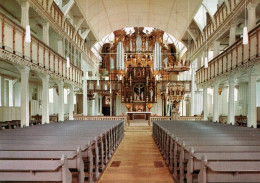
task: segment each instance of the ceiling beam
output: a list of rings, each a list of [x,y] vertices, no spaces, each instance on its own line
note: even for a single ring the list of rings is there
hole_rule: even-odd
[[[73,35],[73,37],[74,39],[80,27],[84,21],[84,18],[80,18],[75,28],[75,31]]]

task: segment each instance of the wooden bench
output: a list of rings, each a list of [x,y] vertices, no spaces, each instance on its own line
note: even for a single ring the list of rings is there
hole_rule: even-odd
[[[60,158],[62,154],[66,155],[68,162],[68,168],[74,170],[75,168],[78,172],[78,182],[80,183],[84,183],[85,174],[84,171],[84,163],[82,158],[81,151],[80,147],[78,147],[77,151],[1,151],[0,149],[0,160],[48,160],[56,160]]]
[[[202,167],[201,162],[202,157],[205,156],[207,157],[207,161],[238,161],[242,162],[243,161],[260,161],[260,152],[236,152],[238,151],[232,152],[195,152],[193,148],[191,148],[189,156],[189,160],[187,166],[187,176],[186,174],[187,181],[188,183],[192,183],[195,177],[195,180],[198,180],[197,176],[199,175],[193,172],[195,172],[199,171],[201,168]]]
[[[256,129],[245,128],[217,123],[202,122],[196,121],[195,123],[185,122],[184,121],[180,122],[165,121],[163,122],[155,122],[153,129],[153,136],[166,161],[176,180],[180,179],[180,182],[184,182],[185,178],[190,182],[192,182],[194,174],[194,170],[198,171],[198,167],[193,166],[195,161],[197,166],[201,160],[202,155],[209,153],[214,153],[215,157],[210,156],[207,160],[209,162],[229,162],[232,164],[234,159],[235,160],[243,163],[248,160],[256,162],[260,159],[247,153],[252,153],[260,155],[260,145],[259,141],[260,137],[260,131]],[[224,158],[220,156],[224,153],[234,154],[237,153],[244,153],[243,157],[240,158],[236,155],[237,159],[226,156]],[[257,169],[247,170],[246,174],[251,175],[251,173],[260,175]],[[211,170],[209,165],[207,175],[211,175],[214,177],[216,173],[217,175],[219,170],[214,170],[214,173],[209,174]],[[194,153],[200,153],[201,156],[195,157]],[[191,155],[190,148],[193,148],[193,155]],[[202,165],[200,165],[199,170],[201,170]],[[215,183],[218,179],[214,179]],[[219,156],[215,154],[221,154]],[[192,160],[196,158],[196,161]]]
[[[50,124],[40,125],[18,129],[1,131],[0,136],[0,159],[5,160],[9,157],[11,160],[35,160],[39,158],[41,160],[56,159],[61,152],[69,153],[68,165],[71,170],[76,169],[78,172],[78,182],[83,182],[85,177],[84,173],[87,173],[88,182],[99,179],[100,171],[103,171],[105,166],[110,158],[115,149],[118,145],[122,138],[124,133],[124,126],[123,122],[117,121],[104,121],[106,122],[96,121],[89,122],[83,121],[74,121],[72,122],[67,122]],[[27,159],[25,152],[28,152],[31,156]],[[9,156],[7,154],[7,152],[11,152]],[[74,156],[76,152],[77,156]]]
[[[198,177],[198,181],[199,183],[220,182],[244,182],[242,183],[249,182],[260,182],[260,161],[208,161],[207,156],[203,156],[201,162],[201,168]]]
[[[60,160],[1,160],[0,167],[0,181],[59,181],[63,183],[71,183],[72,181],[72,175],[68,168],[68,164],[67,159],[65,155],[63,155]]]

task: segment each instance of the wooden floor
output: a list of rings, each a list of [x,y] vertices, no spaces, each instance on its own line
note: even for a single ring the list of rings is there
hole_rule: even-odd
[[[124,138],[119,146],[100,179],[98,183],[174,183],[173,179],[152,137],[151,127],[146,127],[136,126],[134,127],[127,127]]]

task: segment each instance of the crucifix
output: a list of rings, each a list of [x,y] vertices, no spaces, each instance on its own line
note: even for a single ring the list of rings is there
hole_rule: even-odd
[[[140,95],[140,92],[142,87],[139,85],[138,84],[136,88],[138,89],[138,95]]]

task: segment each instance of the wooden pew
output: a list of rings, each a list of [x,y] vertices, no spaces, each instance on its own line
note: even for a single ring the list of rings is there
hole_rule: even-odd
[[[80,121],[75,121],[75,123],[69,122],[58,123],[45,125],[41,125],[18,129],[2,131],[4,133],[0,133],[0,154],[0,158],[5,159],[5,157],[1,157],[1,152],[11,152],[18,153],[28,151],[26,152],[34,151],[39,153],[43,151],[50,152],[54,152],[58,151],[63,152],[75,152],[76,148],[80,145],[83,163],[88,166],[84,169],[89,172],[88,179],[89,177],[89,182],[93,182],[93,167],[95,170],[95,179],[98,179],[99,175],[99,171],[103,170],[105,165],[122,138],[124,133],[124,127],[123,122],[117,121],[118,122],[112,121],[104,122],[103,126],[94,121],[91,123],[86,124],[86,122]],[[69,162],[72,164],[70,168],[76,168],[76,158],[72,159],[70,157]],[[79,180],[82,180],[82,167],[79,173]],[[31,157],[31,159],[37,157],[37,155]],[[44,159],[47,157],[40,157]],[[55,157],[51,158],[55,160]]]
[[[59,181],[63,183],[71,183],[72,181],[72,177],[71,173],[68,168],[68,164],[67,159],[65,155],[63,155],[60,160],[1,160],[0,167],[0,181]]]
[[[260,152],[237,152],[239,151],[231,152],[195,152],[193,148],[191,148],[189,156],[189,161],[187,165],[187,176],[186,174],[187,181],[188,183],[192,183],[194,181],[194,177],[196,182],[198,180],[197,177],[199,175],[193,172],[199,171],[202,167],[201,162],[202,157],[205,156],[207,157],[207,162],[212,161],[241,161],[239,162],[246,161],[260,161]]]
[[[0,160],[58,160],[62,155],[66,155],[68,162],[68,168],[73,170],[77,170],[78,172],[78,182],[80,183],[84,183],[85,174],[84,171],[84,163],[82,158],[80,146],[76,151],[1,151],[0,149]]]
[[[235,183],[242,182],[242,183],[249,182],[260,182],[260,161],[218,161],[220,160],[214,161],[208,161],[207,157],[203,155],[201,162],[201,168],[198,177],[198,182],[200,183],[221,182],[237,182]]]
[[[153,130],[153,136],[164,157],[165,157],[171,171],[172,167],[170,166],[174,165],[174,176],[177,180],[180,175],[180,182],[184,182],[185,177],[184,173],[188,168],[186,167],[187,163],[185,162],[192,158],[190,157],[188,149],[192,147],[196,149],[195,152],[201,151],[201,153],[224,153],[222,152],[237,153],[237,152],[244,153],[254,152],[258,153],[260,149],[260,145],[258,141],[260,138],[260,131],[255,129],[246,128],[242,128],[229,125],[225,125],[217,123],[212,123],[198,122],[194,123],[180,122],[157,123],[156,121]],[[258,159],[252,157],[252,160],[258,161]],[[186,177],[190,177],[191,174],[187,174]],[[178,177],[178,170],[181,173]],[[187,164],[193,164],[192,162]],[[232,160],[227,159],[228,161]],[[200,161],[199,159],[196,161]]]

